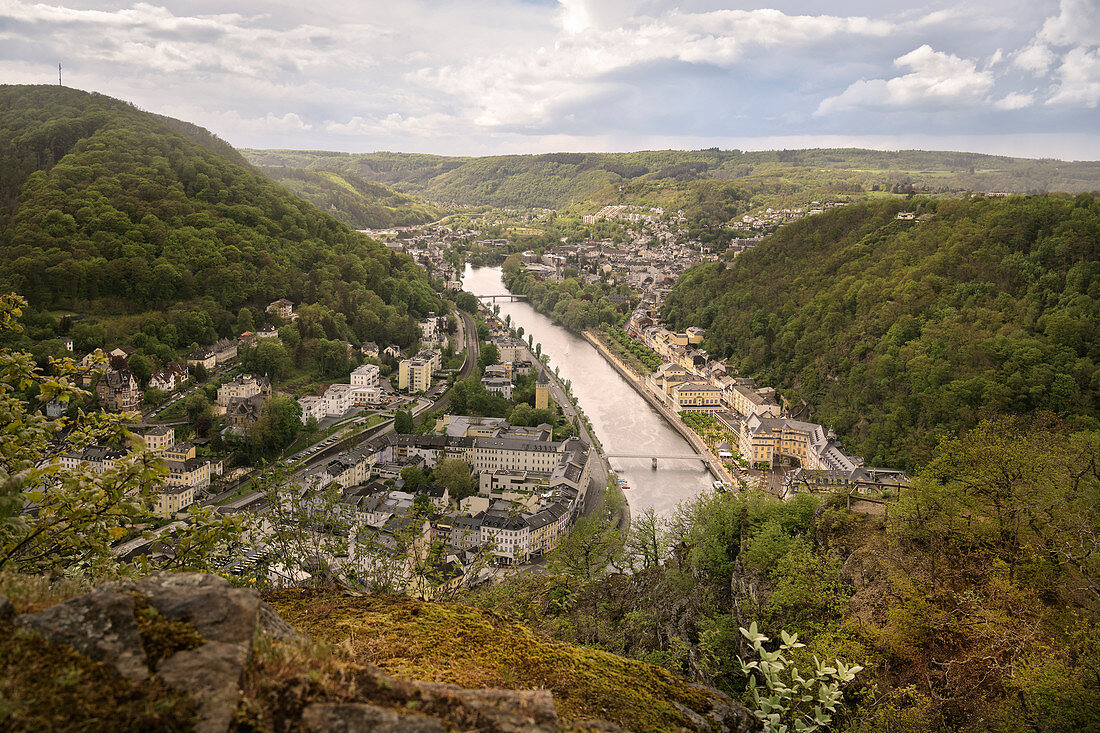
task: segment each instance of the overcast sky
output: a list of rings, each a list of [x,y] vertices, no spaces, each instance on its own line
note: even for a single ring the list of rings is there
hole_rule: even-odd
[[[832,146],[946,149],[1100,160],[1100,0],[934,0],[923,5],[864,0],[770,2],[766,5],[698,0],[370,0],[360,2],[263,0],[155,0],[139,3],[0,0],[0,83],[56,83],[58,61],[64,62],[64,84],[129,100],[142,108],[199,123],[237,146],[459,154],[712,147],[754,149]]]

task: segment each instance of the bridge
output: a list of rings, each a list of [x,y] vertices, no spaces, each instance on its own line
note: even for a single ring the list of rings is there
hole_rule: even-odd
[[[710,459],[706,456],[699,454],[665,455],[641,454],[616,453],[614,454],[606,454],[606,458],[610,459],[615,458],[650,459],[652,463],[653,470],[657,468],[658,459],[665,460],[674,460],[701,461],[710,468]]]
[[[479,300],[494,302],[498,300],[507,300],[510,302],[521,300],[527,300],[528,296],[519,294],[505,293],[496,294],[482,295],[478,296]]]

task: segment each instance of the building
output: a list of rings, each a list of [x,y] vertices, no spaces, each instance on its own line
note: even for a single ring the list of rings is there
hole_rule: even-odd
[[[486,390],[491,393],[500,395],[509,400],[512,398],[513,387],[511,379],[494,376],[485,376],[481,379],[481,383]]]
[[[171,392],[183,384],[188,379],[187,368],[182,364],[174,363],[168,365],[164,368],[152,374],[149,383],[149,387],[166,392]]]
[[[215,343],[212,347],[215,353],[215,362],[219,365],[236,358],[238,345],[236,340],[230,339],[221,339]]]
[[[261,394],[257,394],[250,397],[238,398],[231,398],[225,410],[225,423],[231,427],[245,429],[258,421],[263,405],[267,398]]]
[[[294,303],[288,300],[284,298],[272,302],[266,307],[266,312],[277,316],[284,320],[296,320],[298,316],[294,312]]]
[[[374,342],[367,342],[361,345],[361,351],[363,355],[369,358],[379,358],[380,353],[378,344]]]
[[[378,366],[373,364],[363,364],[351,372],[350,379],[350,385],[358,387],[363,387],[378,388],[380,380],[380,371]]]
[[[405,390],[415,393],[427,391],[431,387],[432,379],[432,362],[419,358],[402,360],[399,365],[398,389]]]
[[[535,409],[548,409],[549,405],[549,378],[545,370],[541,370],[536,382],[535,399]]]
[[[96,391],[99,402],[105,411],[124,412],[137,411],[143,396],[137,382],[129,370],[108,370],[102,374],[96,386]]]
[[[508,336],[499,338],[493,340],[499,352],[499,358],[501,362],[508,362],[521,361],[527,357],[527,348],[526,344],[518,339]]]
[[[185,509],[193,504],[195,499],[195,488],[183,484],[176,485],[166,485],[158,487],[155,491],[153,512],[161,516],[172,515]]]
[[[217,358],[216,353],[211,347],[200,347],[189,355],[187,361],[189,366],[193,367],[202,366],[208,371],[213,370],[217,364]]]
[[[326,416],[343,416],[353,405],[352,396],[352,386],[349,384],[338,383],[329,386],[322,397],[323,408]]]
[[[684,382],[673,386],[670,393],[671,405],[678,412],[696,412],[715,413],[723,410],[722,390],[702,382]]]
[[[152,426],[135,431],[135,434],[141,438],[144,444],[145,449],[154,452],[161,452],[175,444],[175,432],[173,426]]]
[[[264,377],[248,374],[242,374],[219,387],[216,400],[217,404],[227,408],[235,400],[241,400],[257,396],[268,397],[272,394],[270,380]]]

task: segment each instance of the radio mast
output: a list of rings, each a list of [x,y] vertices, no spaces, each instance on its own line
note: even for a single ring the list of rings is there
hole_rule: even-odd
[[[58,74],[59,86],[63,85],[62,84],[62,66],[60,62],[59,61],[58,68]]]

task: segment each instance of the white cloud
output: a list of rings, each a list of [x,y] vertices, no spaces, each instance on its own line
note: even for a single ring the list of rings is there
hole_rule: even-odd
[[[1038,35],[1039,40],[1058,46],[1091,46],[1100,45],[1100,4],[1094,0],[1061,0],[1059,14],[1047,19]]]
[[[1034,42],[1013,55],[1013,63],[1016,67],[1037,75],[1045,75],[1054,64],[1057,58],[1050,48],[1041,43]]]
[[[0,80],[15,83],[56,81],[56,62],[64,61],[66,84],[93,89],[202,124],[237,145],[305,148],[446,150],[486,152],[601,144],[676,145],[709,147],[729,135],[803,135],[895,131],[894,125],[922,131],[931,120],[944,132],[976,130],[975,105],[992,115],[1028,107],[1028,119],[1064,120],[1095,101],[1095,0],[1067,0],[1048,18],[1021,0],[991,10],[974,0],[949,3],[945,0],[900,13],[862,2],[834,3],[823,16],[809,2],[787,3],[779,10],[720,0],[502,0],[404,0],[394,3],[313,0],[308,4],[244,0],[220,6],[207,0],[0,0]],[[828,118],[825,113],[861,107],[909,111],[885,123],[873,115]],[[1020,81],[1019,68],[1049,76],[1043,87]]]
[[[1056,72],[1060,82],[1055,86],[1053,95],[1047,101],[1047,105],[1062,104],[1080,104],[1094,109],[1100,102],[1100,51],[1094,50],[1090,51],[1081,47],[1070,50],[1065,56],[1061,65]]]
[[[1007,111],[1021,109],[1031,106],[1034,102],[1034,96],[1029,93],[1011,92],[1001,99],[996,101],[993,106],[998,109]]]
[[[912,69],[910,73],[889,79],[861,80],[852,84],[842,94],[822,100],[815,114],[823,115],[867,107],[887,107],[900,108],[952,104],[967,106],[983,101],[995,82],[991,71],[978,69],[975,61],[936,51],[926,44],[894,60],[895,66]]]

